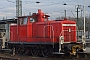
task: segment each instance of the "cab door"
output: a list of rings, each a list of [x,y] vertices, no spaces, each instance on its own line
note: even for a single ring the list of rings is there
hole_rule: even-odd
[[[27,22],[28,18],[26,17],[23,17],[19,18],[18,22],[19,20],[18,24],[19,22],[18,29],[18,36],[19,38],[17,39],[21,42],[26,41],[27,35]]]

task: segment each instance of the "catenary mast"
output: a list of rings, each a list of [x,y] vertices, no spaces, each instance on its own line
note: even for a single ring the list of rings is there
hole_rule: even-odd
[[[16,17],[21,16],[22,16],[22,0],[16,0]]]

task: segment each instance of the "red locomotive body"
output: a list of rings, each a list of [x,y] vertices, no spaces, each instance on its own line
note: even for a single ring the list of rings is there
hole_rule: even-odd
[[[45,13],[41,12],[41,9],[40,11],[39,9],[37,14],[33,13],[35,14],[32,14],[32,16],[26,16],[18,17],[17,24],[15,25],[11,25],[10,28],[10,40],[9,45],[12,49],[14,47],[18,53],[23,54],[24,52],[24,54],[28,52],[28,53],[30,52],[33,54],[31,55],[36,55],[41,54],[46,57],[51,55],[52,52],[56,52],[61,53],[61,52],[65,53],[68,48],[67,54],[68,53],[72,53],[72,55],[75,51],[74,52],[69,50],[72,50],[72,46],[78,45],[76,35],[76,23],[75,21],[67,20],[68,19],[60,20],[50,20],[49,22],[48,17],[50,16],[43,14]],[[67,49],[65,48],[66,46],[67,48]]]
[[[11,25],[10,31],[11,29],[11,35],[10,33],[11,37],[10,40],[13,42],[37,42],[46,43],[44,42],[48,43],[46,42],[54,43],[58,43],[59,42],[59,38],[60,36],[64,36],[64,41],[65,43],[70,42],[77,42],[76,37],[76,23],[72,21],[66,20],[61,21],[63,20],[59,21],[55,21],[41,22],[32,23],[28,22],[29,24],[18,26],[18,31],[17,30],[17,25],[15,26],[16,25],[12,26]],[[17,33],[17,31],[18,32],[18,36]]]

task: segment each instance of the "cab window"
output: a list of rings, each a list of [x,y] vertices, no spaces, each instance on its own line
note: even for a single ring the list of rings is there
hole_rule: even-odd
[[[27,17],[23,17],[25,18],[19,18],[18,23],[19,25],[23,25],[27,24],[27,19],[28,21]]]
[[[18,25],[22,25],[23,23],[23,18],[19,18],[19,20],[17,20],[18,24]]]
[[[30,18],[30,22],[34,22],[36,21],[32,18]]]
[[[27,20],[28,20],[26,16],[23,20],[23,24],[27,24]]]

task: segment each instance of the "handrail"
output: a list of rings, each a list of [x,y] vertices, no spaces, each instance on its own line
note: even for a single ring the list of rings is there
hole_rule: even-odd
[[[51,30],[53,33],[53,44],[54,42],[54,30],[52,25],[45,25],[43,29],[43,36],[45,39],[45,29],[46,27],[50,27],[50,40],[52,36],[51,35]],[[54,48],[54,43],[53,46]]]

